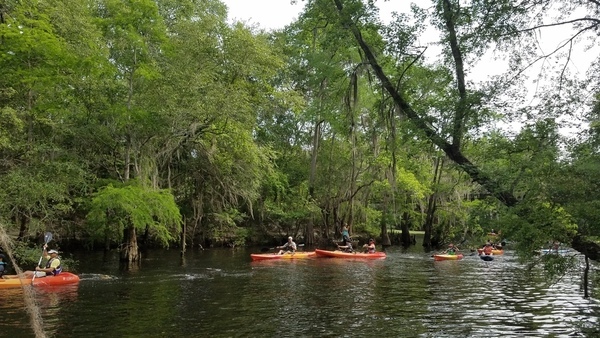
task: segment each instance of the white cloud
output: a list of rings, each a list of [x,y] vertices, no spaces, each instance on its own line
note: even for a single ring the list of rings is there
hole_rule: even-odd
[[[304,2],[300,1],[293,5],[290,0],[221,0],[228,8],[228,17],[230,21],[241,21],[251,25],[257,25],[261,28],[268,29],[279,29],[292,22],[296,19],[304,7]]]

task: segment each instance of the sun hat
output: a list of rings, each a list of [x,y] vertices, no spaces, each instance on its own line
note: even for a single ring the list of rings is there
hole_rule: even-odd
[[[49,254],[55,253],[58,254],[58,251],[53,249],[51,250],[49,250],[48,253]]]

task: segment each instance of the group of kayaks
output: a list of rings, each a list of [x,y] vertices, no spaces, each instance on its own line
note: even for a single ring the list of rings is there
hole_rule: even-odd
[[[315,249],[314,251],[298,252],[293,253],[275,254],[271,253],[251,254],[252,261],[267,260],[294,259],[299,259],[323,257],[335,258],[358,259],[382,259],[387,257],[385,252],[366,253],[356,252],[333,251],[329,250]],[[435,261],[451,260],[459,260],[465,258],[461,252],[457,254],[434,254],[433,257]],[[494,250],[493,255],[503,255],[503,250]],[[481,254],[482,258],[484,256],[488,257],[488,255]]]
[[[69,272],[63,272],[55,276],[38,277],[34,278],[21,278],[17,275],[6,275],[0,278],[0,289],[11,288],[16,288],[24,286],[56,286],[62,285],[77,284],[80,280],[79,276]]]
[[[386,252],[380,252],[370,253],[354,252],[334,251],[328,250],[316,249],[313,251],[301,252],[278,254],[251,254],[252,261],[266,260],[289,259],[318,258],[317,257],[339,258],[354,259],[382,259],[386,257]]]

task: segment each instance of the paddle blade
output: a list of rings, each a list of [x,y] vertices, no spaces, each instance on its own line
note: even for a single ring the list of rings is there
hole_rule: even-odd
[[[45,244],[50,243],[48,242],[52,240],[52,234],[50,232],[46,232],[44,236],[44,240]]]

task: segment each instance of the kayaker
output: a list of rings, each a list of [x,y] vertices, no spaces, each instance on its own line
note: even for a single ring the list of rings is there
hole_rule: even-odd
[[[493,247],[490,242],[487,242],[483,249],[483,254],[487,255],[491,255],[494,248]]]
[[[6,267],[7,263],[5,261],[6,258],[4,254],[0,254],[0,278],[2,278],[2,277],[6,271]]]
[[[281,249],[278,253],[279,255],[283,254],[287,252],[293,253],[296,251],[297,247],[296,243],[294,242],[292,236],[288,237],[288,241],[282,246],[279,246],[276,248]]]
[[[376,248],[374,239],[372,237],[370,240],[369,238],[369,243],[364,245],[365,251],[367,253],[374,253],[376,252]]]
[[[41,277],[58,275],[62,272],[62,268],[60,260],[58,257],[58,251],[53,249],[47,251],[47,245],[44,245],[43,250],[43,256],[46,256],[47,262],[44,268],[37,266],[35,271],[25,271],[24,274],[26,278],[33,277],[34,272],[37,278]]]
[[[453,255],[457,254],[459,250],[458,247],[454,246],[454,244],[450,243],[448,249],[444,251],[444,254]]]

